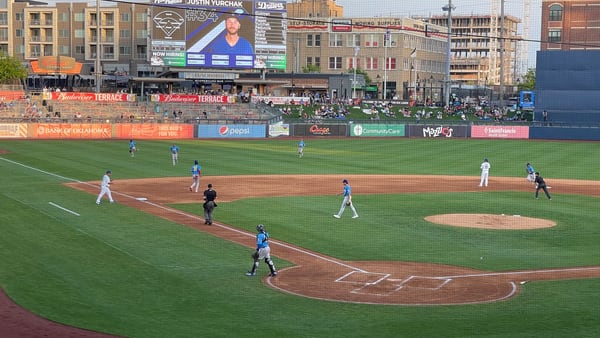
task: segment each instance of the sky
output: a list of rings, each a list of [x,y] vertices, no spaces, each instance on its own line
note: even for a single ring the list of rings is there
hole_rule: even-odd
[[[448,0],[336,0],[337,4],[344,7],[344,13],[346,17],[391,17],[429,16],[448,15],[441,8],[448,4]],[[463,15],[483,15],[491,13],[491,0],[452,0],[452,4],[455,8],[452,13]],[[531,0],[530,15],[529,36],[525,38],[532,40],[540,41],[541,23],[541,12],[542,0]],[[511,15],[523,20],[523,0],[504,0],[504,10],[506,15]],[[535,68],[535,63],[536,52],[540,47],[540,43],[529,43],[529,61],[528,68]],[[500,14],[500,5],[502,0],[498,0],[498,14]],[[520,25],[519,30],[523,29]]]

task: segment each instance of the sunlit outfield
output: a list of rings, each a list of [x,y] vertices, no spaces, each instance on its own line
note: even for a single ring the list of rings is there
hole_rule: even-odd
[[[120,204],[96,206],[94,196],[62,186],[70,180],[99,180],[106,169],[112,169],[117,193],[119,179],[189,175],[189,167],[198,158],[206,176],[253,174],[404,174],[473,176],[477,183],[481,160],[490,158],[492,176],[525,177],[525,162],[531,162],[550,184],[554,178],[600,180],[600,143],[524,141],[385,139],[307,139],[304,159],[297,159],[295,139],[222,141],[214,140],[176,141],[181,149],[180,164],[173,168],[169,155],[170,141],[138,141],[139,151],[135,158],[128,157],[128,141],[0,141],[0,148],[9,152],[0,156],[0,287],[21,305],[42,316],[58,322],[131,337],[595,337],[600,331],[600,279],[533,282],[526,284],[519,295],[504,302],[463,306],[431,306],[427,307],[358,305],[314,300],[283,294],[264,286],[258,278],[252,280],[243,275],[249,266],[248,248],[140,212]],[[317,196],[249,199],[220,204],[214,215],[218,221],[251,231],[257,223],[264,223],[275,238],[344,260],[389,260],[431,262],[464,266],[490,271],[600,265],[600,222],[598,218],[598,198],[553,192],[553,201],[534,200],[531,192],[489,191],[473,193],[449,193],[441,185],[439,193],[362,195],[355,190],[355,201],[361,216],[358,220],[337,220],[330,216],[339,208],[340,199],[327,192]],[[426,223],[423,216],[445,212],[517,214],[556,220],[558,226],[542,230],[508,231],[453,228]],[[200,204],[175,206],[191,213],[200,213]],[[279,259],[274,249],[275,263],[282,268],[290,264]],[[54,204],[76,212],[80,217],[57,208]],[[293,191],[296,182],[283,182]]]

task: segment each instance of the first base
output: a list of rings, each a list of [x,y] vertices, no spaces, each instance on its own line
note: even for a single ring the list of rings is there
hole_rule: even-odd
[[[149,199],[147,198],[143,197],[140,197],[136,198],[136,200],[141,201],[146,201]]]

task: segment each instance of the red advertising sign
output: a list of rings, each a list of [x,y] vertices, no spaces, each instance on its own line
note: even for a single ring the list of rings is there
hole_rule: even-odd
[[[487,126],[471,126],[471,138],[488,138],[511,139],[529,139],[529,127],[525,126],[492,125]]]
[[[85,101],[108,102],[136,102],[136,94],[118,93],[103,93],[81,92],[43,92],[43,99],[47,100],[64,101],[80,101],[87,102]]]
[[[116,138],[129,139],[127,138],[140,139],[186,139],[193,138],[194,125],[188,124],[153,123],[146,123],[142,124],[118,124],[116,130]]]
[[[32,124],[33,128],[30,128],[31,138],[55,139],[106,139],[111,138],[112,135],[111,124],[102,123],[94,124],[70,123],[40,123],[36,124]]]
[[[229,96],[221,95],[196,95],[174,94],[151,94],[150,98],[152,102],[177,103],[204,103],[215,104],[224,103],[222,104],[231,103]]]
[[[23,91],[15,91],[3,90],[1,91],[0,92],[0,101],[8,101],[24,99],[25,97],[25,92]]]

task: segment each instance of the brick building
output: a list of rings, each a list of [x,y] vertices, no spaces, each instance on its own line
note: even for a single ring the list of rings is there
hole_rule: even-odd
[[[541,50],[596,50],[600,49],[600,0],[564,0],[560,1],[552,0],[542,0],[542,7],[541,32]]]

